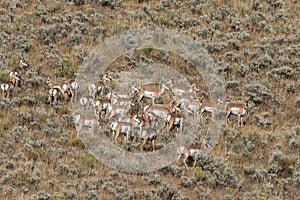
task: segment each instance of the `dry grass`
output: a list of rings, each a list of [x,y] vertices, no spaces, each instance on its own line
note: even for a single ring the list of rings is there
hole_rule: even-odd
[[[296,199],[300,197],[299,188],[299,134],[296,130],[299,125],[300,109],[295,102],[299,95],[299,21],[299,3],[295,1],[222,1],[218,0],[202,3],[198,1],[144,1],[128,0],[113,9],[111,5],[100,5],[95,1],[81,5],[72,4],[80,1],[58,1],[36,2],[0,1],[1,24],[0,29],[1,52],[0,77],[1,82],[8,80],[8,71],[16,66],[21,57],[31,65],[26,71],[37,73],[32,77],[28,74],[24,74],[24,78],[39,78],[44,81],[49,74],[55,82],[62,83],[74,78],[84,59],[103,39],[131,28],[137,28],[149,24],[163,26],[186,34],[198,41],[207,49],[214,60],[221,76],[228,85],[227,98],[231,101],[240,102],[243,95],[250,95],[252,99],[244,127],[226,127],[224,136],[207,157],[197,160],[197,167],[189,171],[180,163],[172,165],[151,174],[130,174],[114,171],[98,161],[86,150],[82,141],[77,138],[73,124],[67,120],[71,113],[71,102],[62,100],[58,107],[49,107],[47,96],[48,86],[34,79],[36,87],[28,88],[24,86],[15,90],[12,99],[0,99],[0,199],[98,199],[155,199],[233,199]],[[131,62],[140,63],[142,55],[158,64],[171,66],[175,69],[183,68],[189,82],[208,92],[201,76],[193,76],[195,69],[182,58],[171,52],[163,52],[169,54],[166,61],[161,51],[142,49],[131,54]],[[115,77],[122,75],[122,71],[136,67],[123,57],[119,57],[109,68]],[[285,66],[293,71],[275,70]],[[237,124],[237,118],[233,116],[230,119],[233,124]],[[238,90],[231,88],[233,84]]]

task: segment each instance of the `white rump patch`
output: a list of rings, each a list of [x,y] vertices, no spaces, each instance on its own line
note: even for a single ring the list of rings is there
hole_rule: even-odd
[[[155,92],[154,94],[154,92],[146,91],[144,92],[144,96],[150,98],[154,97]]]
[[[191,149],[190,152],[190,156],[193,156],[195,155],[200,151],[196,149]]]
[[[238,115],[239,111],[239,108],[234,107],[232,108],[231,109],[231,113],[236,114],[234,115]],[[245,115],[246,114],[246,110],[244,109],[243,108],[241,115]]]
[[[80,102],[80,104],[84,106],[85,104],[86,106],[88,101],[87,97],[83,97],[79,100]]]
[[[211,107],[205,107],[205,111],[209,112],[213,112],[213,108]]]
[[[174,125],[176,125],[180,124],[181,120],[181,118],[176,118],[174,122]]]

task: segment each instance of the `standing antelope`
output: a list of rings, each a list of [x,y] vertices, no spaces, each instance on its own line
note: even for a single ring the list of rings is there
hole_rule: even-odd
[[[93,105],[95,110],[95,114],[101,118],[102,118],[102,111],[104,111],[104,116],[106,116],[108,112],[108,109],[111,107],[112,103],[113,96],[114,96],[112,92],[109,98],[110,99],[102,99],[94,101]]]
[[[152,144],[152,151],[155,151],[155,141],[157,137],[156,129],[154,128],[143,128],[140,133],[139,136],[142,140],[142,142],[140,146],[140,150],[142,153],[143,149],[143,148],[147,141],[150,141]]]
[[[104,74],[101,79],[102,80],[100,80],[95,84],[96,83],[92,83],[88,85],[89,95],[94,97],[94,99],[99,92],[101,96],[102,95],[105,87],[106,82],[108,81],[112,81],[112,79],[106,74]]]
[[[132,101],[132,99],[130,98],[118,98],[114,99],[114,100],[112,104],[114,105],[118,105],[125,106],[129,104],[133,104]]]
[[[110,104],[107,109],[107,110],[109,114],[107,118],[110,119],[114,116],[117,115],[121,115],[121,116],[128,113],[132,105],[133,104],[121,105],[112,105]]]
[[[54,89],[54,88],[58,89],[61,93],[63,95],[66,97],[67,93],[66,93],[69,89],[69,85],[67,84],[56,84],[52,83],[52,82],[49,76],[47,78],[46,84],[51,88],[49,89]]]
[[[170,114],[176,111],[181,111],[178,107],[170,104],[155,104],[153,105],[149,105],[145,106],[143,110],[145,114],[146,113],[150,113],[149,112],[153,113],[158,116],[159,116],[163,119],[165,119],[166,115]]]
[[[177,107],[173,105],[169,104],[156,104],[152,105],[149,105],[145,106],[143,111],[150,120],[152,125],[150,126],[152,127],[157,126],[157,119],[159,118],[163,120],[165,120],[167,115],[175,112],[176,111],[180,111],[178,112],[182,111]]]
[[[242,126],[242,117],[246,114],[246,110],[248,107],[248,102],[250,99],[250,97],[245,97],[245,103],[243,104],[235,103],[231,103],[227,104],[226,109],[226,116],[225,121],[226,119],[226,125],[229,124],[230,124],[229,118],[231,114],[239,116],[238,117],[238,125]]]
[[[131,118],[127,117],[120,117],[117,122],[113,122],[110,126],[110,128],[113,132],[113,136],[112,136],[116,143],[117,143],[117,139],[120,133],[125,134],[128,142],[129,138],[129,137],[133,136],[135,141],[136,138],[137,140],[137,137],[143,138],[147,137],[148,142],[149,141],[151,137],[151,142],[153,138],[152,132],[151,134],[145,133],[142,134],[142,126],[144,126],[145,125],[142,120],[141,121],[139,117],[138,119],[138,115],[135,115]],[[139,133],[137,134],[134,133],[134,128],[138,128],[139,129]],[[141,137],[139,136],[144,135]]]
[[[181,108],[182,109],[184,108],[186,103],[189,103],[195,100],[194,95],[188,94],[184,93],[186,94],[178,95],[173,96],[172,102],[171,103],[176,105],[176,106]]]
[[[82,113],[83,113],[85,109],[89,109],[92,105],[93,107],[94,99],[92,96],[84,96],[86,97],[81,97],[79,100],[80,105],[81,103],[82,109]]]
[[[77,137],[79,137],[80,132],[83,127],[88,127],[93,135],[95,133],[97,129],[98,121],[97,117],[93,115],[79,115],[79,114],[74,116],[74,122],[77,133]]]
[[[150,124],[150,119],[149,114],[148,116],[145,112],[144,114],[136,114],[133,116],[133,120],[137,122],[139,122],[141,128],[142,127],[146,125]]]
[[[129,97],[127,93],[120,93],[121,96],[120,97],[118,92],[118,94],[114,91],[112,91],[110,92],[105,95],[107,99],[111,99],[112,106],[113,105],[122,105],[124,106],[128,104],[132,103],[132,101],[131,97]]]
[[[179,126],[180,130],[180,133],[184,132],[183,131],[183,125],[185,117],[186,116],[182,113],[177,113],[173,114],[167,114],[165,120],[165,125],[167,128],[167,132],[171,132],[170,131],[173,126]]]
[[[11,72],[10,73],[10,81],[14,84],[14,88],[15,87],[20,85],[20,80],[18,72],[13,71]]]
[[[70,80],[69,83],[70,87],[69,88],[71,95],[71,102],[75,102],[73,101],[77,99],[77,98],[79,86],[78,82],[75,80]]]
[[[120,116],[117,121],[120,122],[131,122],[132,120],[133,119],[129,116]]]
[[[201,106],[200,103],[199,99],[195,99],[197,100],[192,100],[191,102],[187,102],[184,104],[183,105],[181,109],[186,112],[193,115],[194,117],[194,119],[198,117],[198,111],[199,111]]]
[[[164,82],[159,88],[156,88],[152,86],[142,86],[138,88],[137,87],[138,92],[137,97],[137,102],[139,103],[143,97],[152,99],[152,105],[154,105],[154,100],[158,98],[164,93],[165,89],[169,90],[169,88],[165,86]]]
[[[171,90],[175,95],[179,95],[188,94],[196,95],[197,92],[200,91],[196,86],[188,87],[189,86],[180,85],[176,85],[175,86],[174,81],[173,79],[169,79],[167,82],[167,84]]]
[[[212,113],[212,117],[214,114],[214,106],[212,104],[204,102],[204,98],[202,97],[200,100],[200,114],[199,114],[202,119],[203,115],[205,112]]]
[[[5,82],[1,84],[2,95],[4,99],[5,97],[9,98],[12,93],[12,92],[14,88],[14,83],[10,81],[9,82]]]
[[[130,122],[114,122],[110,125],[110,129],[113,131],[113,135],[112,136],[116,144],[118,143],[117,141],[117,137],[118,139],[119,134],[125,134],[125,135],[127,139],[128,142],[129,140],[129,138],[132,134],[133,128],[133,124]]]
[[[189,156],[193,157],[194,161],[193,167],[195,167],[197,159],[197,158],[203,150],[204,150],[208,147],[206,147],[207,143],[206,139],[204,138],[200,144],[195,145],[191,145],[188,147],[187,148],[183,146],[179,147],[177,151],[178,155],[178,157],[176,163],[180,160],[181,157],[183,157],[183,162],[186,168],[189,169],[186,162]]]
[[[24,68],[28,66],[22,59],[20,59],[18,67],[15,67],[10,73],[10,82],[11,80],[14,84],[14,86],[20,86],[20,81],[22,72]],[[13,81],[13,78],[14,76],[18,78],[19,79],[14,79]]]
[[[116,97],[121,98],[131,98],[133,97],[135,93],[139,91],[138,88],[137,88],[133,86],[131,86],[129,91],[120,90],[119,92],[119,90],[115,90],[114,93]],[[110,93],[106,94],[109,95],[109,94]]]
[[[60,94],[60,90],[56,88],[50,88],[48,96],[49,101],[50,105],[50,106],[55,104],[56,102],[57,104],[57,100]]]

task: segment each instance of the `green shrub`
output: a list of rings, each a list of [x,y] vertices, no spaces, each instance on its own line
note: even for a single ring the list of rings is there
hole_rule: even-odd
[[[205,179],[206,173],[206,172],[201,169],[202,168],[196,167],[195,170],[194,175],[197,181],[201,181]]]
[[[66,197],[64,195],[60,194],[54,194],[52,198],[54,199],[52,200],[66,200]]]
[[[273,59],[269,55],[265,55],[253,61],[250,65],[252,69],[258,72],[263,69],[265,69],[269,68],[275,63]]]
[[[287,66],[283,66],[283,67],[273,69],[267,73],[268,77],[271,79],[277,80],[281,78],[293,78],[296,74],[296,72],[291,68]]]
[[[237,89],[239,86],[239,82],[237,81],[227,81],[225,87],[227,89]]]
[[[10,74],[1,70],[0,71],[0,82],[5,82],[10,80],[9,75]]]
[[[58,63],[58,67],[55,72],[55,75],[60,77],[73,78],[74,76],[74,67],[72,61],[71,62],[68,58],[64,58],[63,60]]]
[[[81,156],[82,161],[86,163],[91,166],[95,164],[97,161],[95,157],[93,155],[89,154],[85,154]]]
[[[261,103],[266,100],[272,97],[272,96],[269,89],[265,84],[262,84],[258,82],[256,83],[246,84],[245,87],[246,94],[250,96],[253,100],[253,102],[257,104]]]
[[[282,156],[276,156],[273,160],[271,164],[275,164],[277,166],[277,170],[276,171],[278,175],[282,175],[284,177],[292,177],[293,173],[293,168],[294,168],[296,164],[296,160],[287,156],[280,155]]]

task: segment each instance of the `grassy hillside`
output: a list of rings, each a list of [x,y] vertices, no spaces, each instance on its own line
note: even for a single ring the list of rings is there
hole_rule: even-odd
[[[143,1],[131,0],[111,0],[35,1],[1,0],[0,5],[0,40],[1,44],[0,59],[0,82],[8,81],[8,72],[16,67],[21,57],[29,66],[23,76],[22,87],[14,90],[12,99],[0,98],[0,199],[192,199],[300,199],[300,78],[300,2],[295,0],[289,1],[264,0],[242,1],[235,0],[221,1],[185,0],[147,0]],[[250,96],[249,110],[244,127],[226,127],[222,133],[219,143],[210,154],[198,160],[195,168],[189,171],[180,163],[172,165],[155,172],[147,174],[131,174],[119,172],[107,167],[95,159],[85,148],[81,140],[77,138],[71,115],[72,106],[70,102],[61,100],[58,106],[50,107],[48,100],[48,86],[44,83],[49,75],[55,82],[62,83],[74,78],[86,56],[104,39],[129,29],[143,27],[147,25],[154,25],[168,28],[187,35],[200,42],[213,58],[220,74],[224,80],[228,100],[235,102],[242,102],[245,95]],[[111,65],[115,78],[125,69],[136,63],[147,62],[147,57],[155,62],[162,62],[157,58],[160,53],[143,51],[129,57],[121,58]],[[184,61],[176,55],[171,55],[162,63],[184,65]],[[232,123],[237,123],[236,117],[231,117]]]

